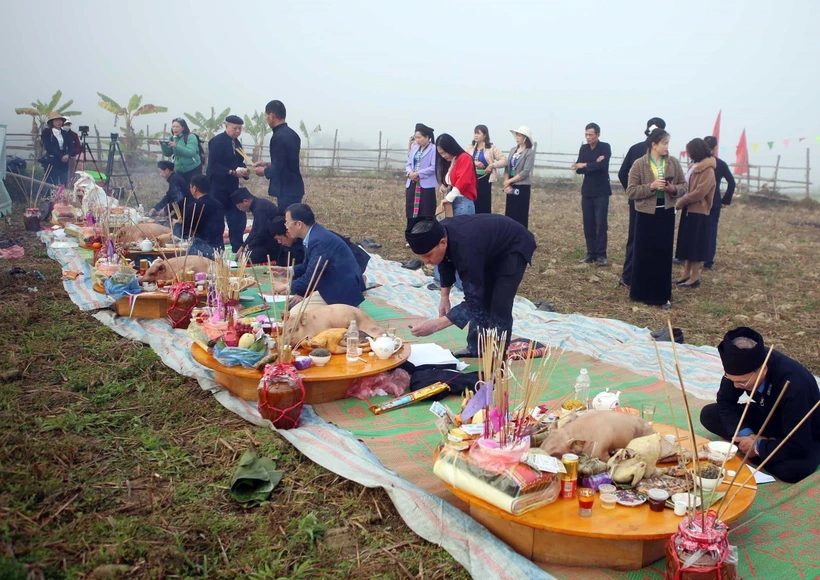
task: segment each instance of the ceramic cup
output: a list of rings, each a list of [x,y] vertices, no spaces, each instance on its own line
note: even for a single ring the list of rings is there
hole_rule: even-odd
[[[674,505],[674,511],[675,515],[681,517],[686,515],[688,507],[686,501],[677,501]]]

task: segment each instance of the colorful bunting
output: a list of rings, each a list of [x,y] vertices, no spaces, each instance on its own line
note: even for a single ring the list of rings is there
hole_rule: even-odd
[[[786,148],[788,148],[790,140],[791,139],[786,139],[783,141]]]
[[[803,137],[800,137],[799,140],[799,142],[801,142],[805,140],[807,138]]]
[[[753,143],[752,145],[753,151],[757,152],[759,145],[758,143]]]
[[[768,141],[767,144],[770,150],[773,148],[774,144],[774,142],[772,141]]]

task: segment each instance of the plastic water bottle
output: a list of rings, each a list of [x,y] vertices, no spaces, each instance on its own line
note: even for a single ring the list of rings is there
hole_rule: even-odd
[[[576,399],[584,403],[585,407],[589,409],[589,401],[591,382],[586,368],[582,368],[576,380],[575,385]]]
[[[359,360],[359,354],[358,350],[359,344],[359,334],[356,322],[355,320],[351,320],[348,330],[345,336],[347,345],[346,348],[346,359],[351,362]]]

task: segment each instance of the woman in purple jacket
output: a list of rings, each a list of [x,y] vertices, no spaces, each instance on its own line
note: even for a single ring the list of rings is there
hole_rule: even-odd
[[[418,217],[434,217],[437,205],[436,194],[437,182],[435,168],[436,152],[434,142],[434,130],[419,122],[415,127],[414,143],[410,149],[406,166],[406,216],[409,229],[413,220]]]

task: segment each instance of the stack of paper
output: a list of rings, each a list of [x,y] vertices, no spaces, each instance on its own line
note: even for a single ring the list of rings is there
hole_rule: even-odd
[[[754,475],[755,482],[758,484],[771,483],[776,481],[776,478],[764,473],[759,472],[756,468],[752,466],[747,464],[746,466]]]
[[[411,353],[407,361],[416,366],[429,365],[455,365],[458,370],[462,370],[469,365],[460,361],[453,356],[451,351],[433,343],[425,343],[423,344],[415,344],[411,345]]]

